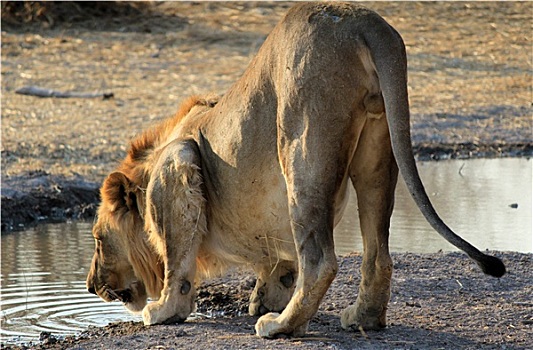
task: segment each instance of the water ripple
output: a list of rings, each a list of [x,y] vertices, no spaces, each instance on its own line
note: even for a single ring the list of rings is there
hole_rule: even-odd
[[[105,303],[99,298],[86,292],[84,281],[77,281],[74,288],[64,288],[64,284],[52,283],[35,284],[30,287],[12,287],[2,288],[1,304],[2,308],[1,317],[2,326],[0,333],[3,343],[7,344],[33,342],[37,341],[41,332],[50,332],[56,336],[72,335],[83,331],[89,326],[102,326],[115,321],[140,320],[140,316],[134,316],[128,313],[120,302]],[[59,292],[63,289],[67,292]]]
[[[133,320],[140,321],[141,317],[129,314],[120,302],[105,303],[99,298],[87,292],[85,284],[85,277],[92,257],[94,245],[90,232],[90,223],[77,223],[65,225],[46,225],[29,231],[12,233],[2,236],[2,270],[0,304],[1,308],[0,317],[1,324],[0,335],[2,344],[19,344],[38,341],[41,332],[49,332],[58,337],[77,334],[91,326],[103,326],[111,322]]]

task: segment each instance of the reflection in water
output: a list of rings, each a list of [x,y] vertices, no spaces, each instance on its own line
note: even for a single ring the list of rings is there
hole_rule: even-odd
[[[3,234],[1,238],[1,329],[2,343],[19,343],[37,339],[40,331],[49,331],[56,335],[72,334],[85,329],[90,325],[101,326],[113,321],[140,320],[140,316],[133,316],[127,313],[119,302],[105,303],[86,291],[85,280],[93,253],[94,243],[90,232],[92,224],[79,222],[70,224],[44,225],[25,232]],[[450,161],[419,163],[420,172],[429,194],[437,210],[448,224],[461,235],[480,249],[487,249],[532,252],[532,162],[524,159]],[[405,185],[400,181],[397,192],[396,204],[391,227],[391,251],[435,252],[441,249],[447,251],[455,249],[430,228],[405,190]],[[344,217],[335,233],[336,249],[339,254],[362,250],[355,198],[353,194]],[[509,205],[517,203],[519,208],[513,209]]]

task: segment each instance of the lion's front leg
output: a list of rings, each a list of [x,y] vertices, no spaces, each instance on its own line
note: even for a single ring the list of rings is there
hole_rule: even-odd
[[[294,290],[295,283],[297,276],[297,267],[295,262],[291,261],[281,261],[273,266],[269,264],[256,267],[257,279],[256,284],[250,298],[249,312],[251,316],[263,315],[269,312],[280,312],[285,308],[289,301]]]
[[[184,321],[195,308],[196,289],[194,284],[196,271],[196,258],[198,250],[206,230],[205,207],[205,201],[202,195],[199,153],[196,144],[192,141],[176,141],[166,146],[162,152],[152,175],[147,189],[146,216],[146,228],[149,232],[151,243],[155,246],[165,265],[165,273],[163,289],[159,300],[147,305],[143,311],[143,320],[146,325],[180,322]]]

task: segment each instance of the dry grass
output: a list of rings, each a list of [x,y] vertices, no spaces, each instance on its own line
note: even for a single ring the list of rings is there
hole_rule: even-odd
[[[124,155],[129,139],[155,121],[173,114],[179,102],[189,95],[208,92],[223,94],[240,75],[268,33],[291,4],[285,3],[191,3],[166,2],[143,4],[144,10],[135,9],[110,17],[87,16],[80,18],[73,16],[60,20],[56,12],[53,26],[47,18],[28,23],[23,15],[17,24],[3,25],[2,40],[2,176],[19,174],[25,171],[43,169],[52,173],[70,175],[78,173],[91,180],[100,181]],[[460,3],[456,2],[418,3],[378,3],[366,3],[383,15],[404,37],[409,55],[410,93],[415,143],[449,144],[467,142],[484,144],[501,143],[531,143],[531,22],[530,4],[525,2],[499,3]],[[15,90],[27,84],[60,90],[87,91],[112,91],[116,96],[113,100],[82,99],[45,99],[15,94]]]

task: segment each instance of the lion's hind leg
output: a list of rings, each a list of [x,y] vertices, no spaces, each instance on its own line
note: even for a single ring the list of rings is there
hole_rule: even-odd
[[[194,283],[196,271],[196,258],[198,250],[206,231],[205,201],[202,195],[202,180],[199,167],[200,163],[199,151],[195,142],[191,140],[178,140],[169,144],[163,149],[151,176],[147,191],[146,216],[146,228],[149,232],[150,240],[155,247],[164,262],[165,273],[163,289],[159,300],[149,304],[143,309],[143,320],[146,325],[179,322],[183,321],[194,311],[196,291]]]
[[[281,312],[287,305],[292,295],[297,275],[297,267],[295,262],[291,261],[279,261],[273,266],[268,264],[256,267],[257,278],[255,287],[250,298],[249,313],[253,316],[263,315],[269,312]]]
[[[343,328],[357,330],[361,328],[365,330],[378,329],[386,326],[386,311],[390,296],[391,280],[393,266],[388,247],[390,217],[392,213],[398,170],[392,153],[386,120],[383,114],[382,118],[369,118],[364,126],[355,155],[350,167],[350,175],[357,194],[359,212],[364,252],[361,270],[362,278],[356,303],[344,310],[341,316],[341,324]]]

